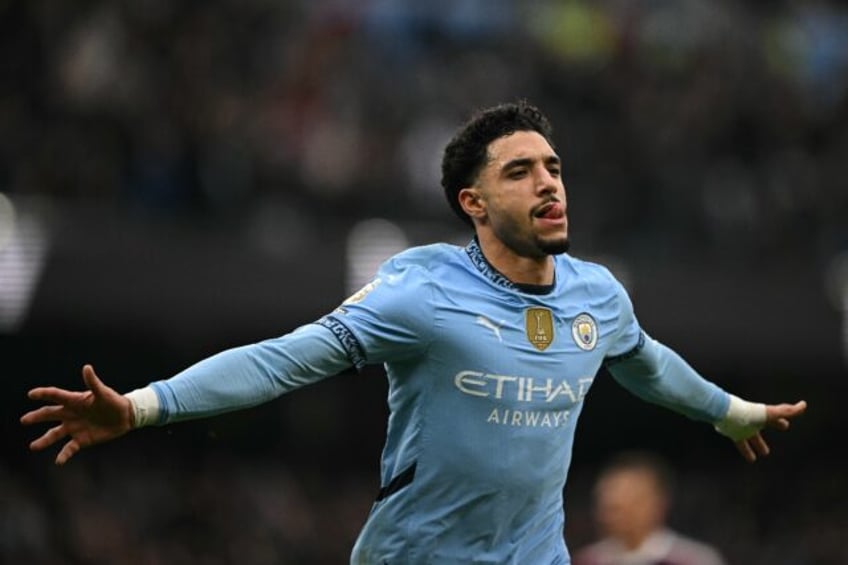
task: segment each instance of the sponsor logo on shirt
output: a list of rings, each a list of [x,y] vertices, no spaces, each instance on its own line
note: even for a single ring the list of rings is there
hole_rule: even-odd
[[[515,410],[494,408],[486,419],[487,423],[505,426],[520,427],[543,427],[556,428],[564,426],[568,421],[570,414],[569,410],[546,411],[540,410]]]
[[[491,330],[499,342],[503,342],[500,329],[504,322],[503,320],[496,324],[488,318],[482,315],[478,315],[476,319],[476,323]]]
[[[456,388],[462,393],[470,396],[519,403],[536,403],[534,408],[540,408],[537,403],[542,402],[549,404],[559,400],[558,408],[561,408],[561,400],[565,399],[572,405],[582,402],[595,378],[591,377],[580,378],[572,383],[564,379],[538,378],[493,374],[467,370],[455,374],[454,381]],[[571,410],[565,409],[524,409],[517,405],[510,408],[494,407],[489,414],[486,421],[490,424],[538,427],[560,427],[566,424]]]

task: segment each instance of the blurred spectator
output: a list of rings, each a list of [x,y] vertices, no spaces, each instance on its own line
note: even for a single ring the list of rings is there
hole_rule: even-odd
[[[355,5],[334,1],[172,3],[152,0],[136,3],[12,2],[0,7],[3,20],[0,110],[0,190],[109,204],[161,215],[236,217],[267,197],[330,214],[383,215],[443,222],[443,209],[428,204],[433,159],[429,148],[469,109],[523,96],[548,109],[559,124],[572,200],[581,209],[580,240],[638,255],[677,251],[745,261],[791,257],[815,251],[826,257],[847,239],[848,197],[841,184],[848,126],[848,10],[839,2],[779,3],[653,0],[649,2],[536,0],[529,2],[467,0],[452,4],[373,0]],[[807,235],[803,243],[786,235],[801,225]],[[423,142],[421,155],[410,152],[410,143]],[[410,211],[409,200],[425,204]]]
[[[668,528],[666,521],[671,502],[672,481],[671,470],[664,461],[649,453],[629,452],[618,455],[600,474],[595,487],[595,512],[602,539],[577,551],[574,557],[574,565],[723,565],[724,561],[717,550],[705,544],[686,537]]]

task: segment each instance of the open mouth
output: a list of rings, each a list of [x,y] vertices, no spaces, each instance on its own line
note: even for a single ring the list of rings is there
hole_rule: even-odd
[[[563,204],[557,201],[550,201],[538,207],[533,213],[534,218],[549,219],[553,220],[563,218],[565,215],[565,210]]]

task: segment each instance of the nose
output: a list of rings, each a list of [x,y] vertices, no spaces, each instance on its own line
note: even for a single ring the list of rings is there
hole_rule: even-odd
[[[565,203],[565,189],[561,179],[558,175],[554,175],[544,166],[540,166],[535,175],[535,181],[537,194],[544,196],[545,195],[556,194],[561,186],[563,190],[562,199]]]

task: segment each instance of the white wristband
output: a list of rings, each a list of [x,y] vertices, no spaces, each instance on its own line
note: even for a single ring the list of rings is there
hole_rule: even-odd
[[[725,417],[714,426],[717,431],[735,441],[740,441],[749,438],[761,430],[766,422],[766,405],[761,403],[754,403],[743,400],[730,394],[730,403]]]
[[[123,395],[130,401],[133,415],[133,428],[137,428],[152,425],[158,422],[159,412],[159,402],[158,397],[155,392],[151,387],[144,387]]]

